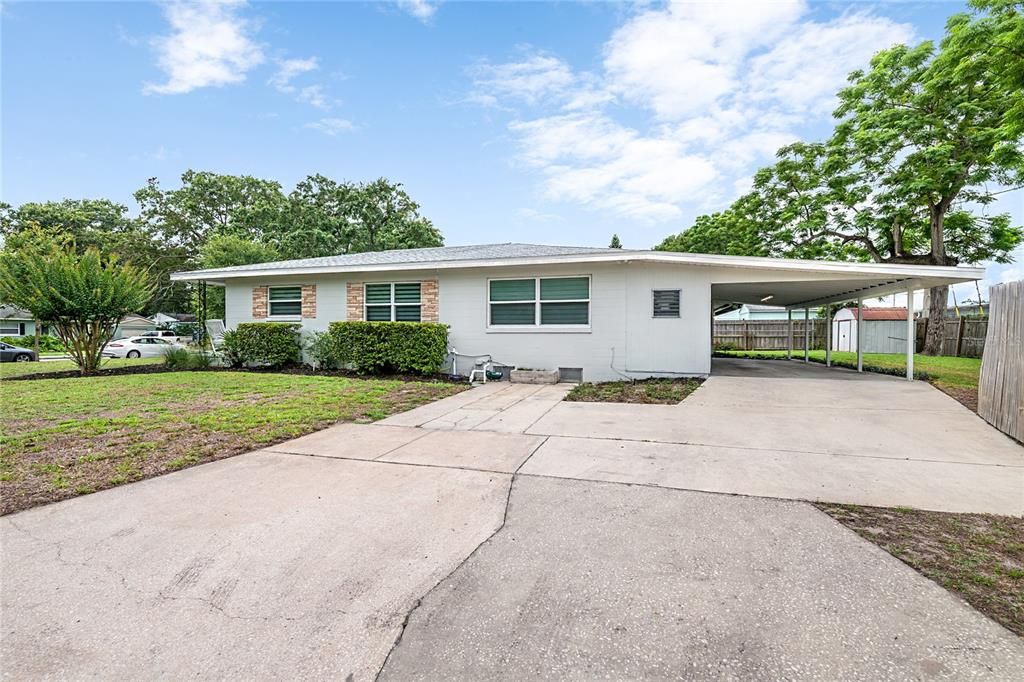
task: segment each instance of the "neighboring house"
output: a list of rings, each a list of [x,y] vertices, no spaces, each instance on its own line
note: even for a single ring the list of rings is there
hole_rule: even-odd
[[[162,326],[182,322],[196,322],[196,316],[192,314],[182,313],[158,313],[149,318],[154,324]]]
[[[744,304],[733,310],[716,315],[714,319],[722,321],[751,321],[774,320],[788,320],[786,307],[757,304]],[[817,319],[819,313],[815,307],[809,310],[809,319]],[[803,310],[794,312],[794,318],[802,320],[804,316]]]
[[[146,331],[154,330],[158,327],[153,321],[140,315],[131,314],[122,319],[115,330],[113,338],[116,339],[125,338],[139,335]]]
[[[35,334],[35,322],[30,313],[24,310],[11,306],[0,304],[0,337],[23,336],[31,336]],[[47,327],[42,325],[41,332],[44,334],[48,333]]]
[[[840,309],[835,315],[832,322],[832,350],[841,351],[856,351],[858,342],[857,320],[858,315],[862,315],[863,337],[863,353],[904,353],[906,345],[906,322],[908,313],[907,308],[887,307],[866,307],[858,310],[856,307]]]
[[[808,261],[638,250],[511,244],[495,244],[388,251],[256,264],[173,274],[172,281],[200,281],[226,287],[226,318],[232,326],[249,321],[291,321],[308,331],[328,329],[330,322],[344,320],[434,321],[450,325],[450,348],[465,355],[491,354],[496,362],[539,369],[580,368],[585,381],[648,376],[705,376],[711,372],[712,311],[728,303],[757,304],[768,295],[778,305],[799,308],[983,278],[984,269],[897,264]]]

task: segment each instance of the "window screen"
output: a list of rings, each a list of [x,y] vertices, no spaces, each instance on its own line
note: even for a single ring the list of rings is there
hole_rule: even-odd
[[[269,304],[269,312],[271,316],[301,316],[301,286],[289,287],[270,287],[268,292]]]
[[[680,317],[680,290],[676,289],[664,289],[660,290],[653,290],[653,317],[658,318],[676,318]]]
[[[382,283],[366,284],[364,289],[365,305],[365,320],[370,321],[402,321],[417,322],[421,321],[421,285],[418,281],[410,283]]]
[[[590,277],[581,277],[531,278],[505,280],[490,280],[489,288],[490,325],[495,326],[584,326],[589,324]]]

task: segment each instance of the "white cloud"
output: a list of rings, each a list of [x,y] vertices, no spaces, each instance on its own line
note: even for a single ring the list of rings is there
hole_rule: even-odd
[[[519,148],[518,160],[541,175],[544,192],[551,199],[573,202],[643,220],[657,221],[679,219],[685,206],[718,210],[748,187],[753,170],[771,160],[778,148],[799,138],[798,128],[826,117],[849,71],[865,66],[874,52],[913,38],[911,27],[861,11],[846,13],[830,21],[815,20],[802,0],[773,2],[672,3],[663,8],[641,10],[613,32],[603,49],[603,72],[596,74],[576,71],[558,55],[527,50],[518,60],[503,64],[480,64],[469,70],[473,82],[469,101],[517,113],[507,125]],[[530,107],[531,116],[524,116],[523,107]]]
[[[332,137],[342,133],[352,132],[356,130],[356,126],[350,121],[346,119],[336,118],[322,118],[317,121],[308,123],[304,127],[311,129],[316,130]]]
[[[529,55],[522,61],[497,65],[482,63],[471,69],[474,91],[471,98],[481,104],[494,104],[504,98],[535,104],[545,97],[564,93],[576,80],[569,65],[560,59],[541,53]]]
[[[421,21],[425,23],[431,19],[437,10],[437,5],[429,0],[398,0],[397,4],[402,9]]]
[[[158,64],[167,76],[166,82],[161,84],[146,83],[143,91],[148,94],[183,94],[202,87],[217,87],[243,81],[250,70],[264,61],[263,48],[251,38],[256,28],[253,22],[241,16],[240,12],[247,4],[242,0],[229,0],[219,1],[206,0],[195,3],[175,2],[164,6],[164,14],[171,26],[171,34],[153,39],[151,43],[158,56]]]
[[[293,79],[302,74],[318,69],[319,65],[316,57],[312,57],[303,59],[297,58],[277,60],[278,69],[269,80],[268,83],[280,91],[286,93],[290,93],[295,92],[296,88],[292,83]]]

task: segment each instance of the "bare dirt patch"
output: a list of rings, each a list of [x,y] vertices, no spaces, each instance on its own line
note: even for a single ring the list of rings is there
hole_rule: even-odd
[[[1024,638],[1024,518],[977,514],[959,514],[899,508],[882,508],[816,503],[819,509],[944,587],[960,596],[975,608]]]

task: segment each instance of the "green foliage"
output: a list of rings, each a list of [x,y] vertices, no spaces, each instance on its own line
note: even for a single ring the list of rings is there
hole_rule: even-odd
[[[338,367],[339,363],[337,355],[335,342],[331,334],[327,332],[313,332],[309,337],[306,344],[306,351],[311,360],[315,369],[326,369]]]
[[[361,373],[378,374],[393,373],[431,374],[440,370],[448,354],[448,326],[440,323],[383,322],[349,321],[331,323],[329,332],[334,342],[336,360],[341,364],[351,366]]]
[[[339,183],[320,175],[313,175],[300,182],[288,198],[286,215],[282,221],[278,238],[281,250],[289,258],[300,258],[384,250],[443,246],[443,238],[440,232],[430,221],[419,214],[419,205],[409,197],[400,183],[393,183],[383,178],[369,183]]]
[[[236,367],[247,365],[262,365],[278,368],[299,362],[301,355],[300,324],[274,322],[240,323],[236,329],[225,333],[223,343],[223,352],[230,365]]]
[[[281,259],[281,254],[274,246],[231,234],[218,234],[209,238],[200,250],[199,266],[205,269],[220,268],[269,262]],[[225,315],[225,292],[223,287],[210,286],[207,291],[207,319],[223,319]]]
[[[608,248],[619,249],[623,248],[621,241],[617,233],[612,236],[609,246]]]
[[[103,199],[66,200],[40,203],[26,203],[16,209],[0,204],[0,236],[3,240],[5,252],[17,252],[27,248],[46,251],[56,245],[75,248],[80,254],[94,247],[104,256],[115,255],[119,261],[147,270],[155,285],[154,294],[145,310],[133,311],[141,313],[155,312],[160,309],[182,309],[187,303],[184,285],[169,282],[169,273],[187,268],[188,261],[183,250],[168,244],[139,221],[130,217],[126,206]]]
[[[40,343],[39,348],[40,352],[64,352],[67,350],[58,338],[47,334],[40,335]],[[30,349],[34,348],[35,342],[35,337],[30,334],[25,336],[0,337],[0,342],[4,342],[13,345]]]
[[[185,348],[179,347],[169,347],[163,351],[163,362],[168,368],[178,370],[200,370],[207,369],[213,365],[213,356],[205,352],[193,352]]]
[[[91,248],[80,255],[71,249],[54,247],[49,252],[31,245],[16,252],[3,251],[0,255],[0,300],[29,311],[35,319],[49,323],[84,374],[95,372],[99,364],[103,347],[112,337],[119,322],[125,315],[143,309],[152,295],[153,287],[147,273],[137,267],[120,263],[115,256],[103,257],[97,249]]]

